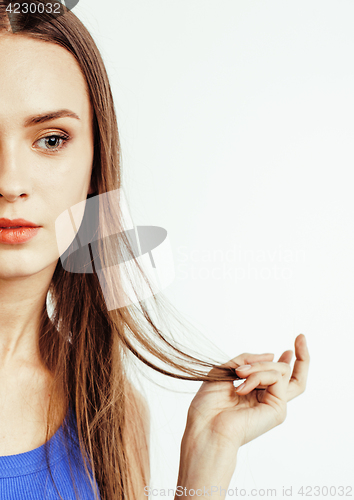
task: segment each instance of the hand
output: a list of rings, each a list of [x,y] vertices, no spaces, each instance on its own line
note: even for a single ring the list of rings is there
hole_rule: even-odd
[[[310,358],[306,342],[305,335],[301,334],[295,338],[295,352],[296,358],[292,372],[290,365],[293,353],[290,349],[282,354],[277,362],[272,362],[275,355],[271,353],[259,354],[244,353],[234,358],[221,366],[235,366],[250,364],[251,368],[245,371],[236,368],[237,375],[242,378],[246,378],[245,386],[241,388],[235,388],[232,381],[228,382],[204,382],[191,403],[188,413],[186,433],[205,448],[207,443],[231,452],[250,441],[285,421],[287,410],[287,402],[304,392],[306,385]],[[255,389],[259,386],[267,387],[263,390]]]

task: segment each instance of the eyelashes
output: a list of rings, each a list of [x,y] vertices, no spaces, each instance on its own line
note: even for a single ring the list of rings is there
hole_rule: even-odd
[[[56,153],[60,151],[66,147],[71,138],[68,134],[60,133],[54,133],[56,134],[51,134],[41,138],[36,141],[36,144],[40,143],[44,144],[44,148],[40,147],[39,149],[43,149],[47,153]],[[59,140],[60,144],[56,146]]]

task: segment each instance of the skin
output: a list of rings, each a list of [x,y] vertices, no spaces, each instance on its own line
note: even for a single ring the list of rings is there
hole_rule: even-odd
[[[12,372],[24,365],[39,367],[40,363],[37,348],[38,320],[45,301],[48,288],[59,257],[55,229],[55,221],[60,214],[73,205],[87,198],[87,194],[92,192],[90,184],[93,156],[92,110],[87,93],[86,83],[74,58],[68,51],[56,45],[20,36],[0,34],[0,217],[13,218],[23,218],[42,226],[37,235],[27,243],[16,245],[0,244],[0,371]],[[80,120],[66,117],[26,127],[24,123],[27,118],[47,112],[69,109],[79,116]],[[66,143],[59,138],[48,140],[48,135],[69,134],[72,139]]]
[[[15,408],[7,416],[0,413],[0,433],[10,436],[7,446],[13,442],[19,428],[15,416],[21,409],[16,405],[19,394],[11,381],[23,386],[25,379],[38,380],[32,375],[43,370],[37,349],[38,323],[40,314],[45,304],[47,291],[59,257],[55,229],[55,219],[68,208],[86,199],[93,191],[90,183],[93,157],[92,110],[85,81],[73,56],[61,47],[41,41],[8,34],[0,34],[0,217],[26,219],[42,226],[37,236],[25,244],[15,245],[0,244],[0,401],[6,401],[6,408],[11,403],[10,392]],[[248,381],[246,388],[236,390],[231,382],[204,382],[192,402],[188,412],[186,428],[182,439],[180,464],[177,485],[184,489],[183,498],[196,498],[188,495],[188,490],[216,486],[227,489],[236,465],[237,453],[240,447],[283,422],[286,416],[287,403],[305,390],[310,359],[304,335],[299,335],[295,340],[295,363],[292,371],[290,365],[293,352],[289,349],[274,363],[272,353],[256,354],[244,353],[225,363],[230,366],[252,364],[252,369],[242,372],[239,367],[237,373]],[[145,399],[132,388],[145,422],[140,435],[130,437],[140,441],[145,450],[142,466],[149,478],[149,412]],[[78,115],[80,120],[66,117],[28,127],[24,127],[25,120],[32,116],[62,109],[69,109]],[[147,498],[137,465],[133,472],[133,482],[138,499]],[[72,139],[65,145],[59,138],[54,148],[48,141],[48,136],[64,133]],[[33,384],[27,394],[31,397],[38,388]],[[28,449],[40,446],[42,442],[33,442]],[[36,428],[31,426],[27,434],[35,434]],[[226,496],[216,492],[214,496],[220,499]],[[12,453],[28,451],[23,448]],[[128,452],[131,456],[134,464],[134,453]]]
[[[241,377],[246,379],[246,386],[235,389],[232,382],[204,382],[194,398],[189,409],[186,427],[181,446],[181,458],[177,485],[181,488],[175,498],[193,499],[195,494],[188,495],[189,490],[201,489],[197,494],[203,496],[205,486],[207,492],[206,497],[225,498],[225,494],[236,467],[238,448],[284,422],[287,412],[287,403],[305,391],[307,381],[310,359],[305,336],[301,334],[295,338],[295,362],[292,370],[290,364],[293,354],[292,350],[284,351],[277,362],[273,362],[274,354],[270,353],[257,354],[243,353],[223,365],[233,367],[241,364],[235,371]],[[240,367],[248,364],[251,366],[247,371]],[[262,390],[253,390],[257,387]]]
[[[57,217],[70,207],[86,199],[88,194],[93,192],[90,184],[93,158],[93,142],[92,111],[85,80],[75,59],[69,52],[57,45],[16,35],[0,33],[0,217],[12,219],[21,217],[42,227],[37,235],[28,242],[15,245],[0,243],[0,400],[0,456],[26,452],[45,443],[45,416],[50,397],[48,389],[52,376],[42,364],[38,350],[39,318],[45,304],[48,289],[59,257],[55,226]],[[67,116],[25,127],[25,121],[31,117],[63,109],[77,113],[79,120]],[[58,415],[55,430],[61,425],[64,415],[64,406],[62,415]],[[71,136],[68,142],[63,141],[58,135]]]

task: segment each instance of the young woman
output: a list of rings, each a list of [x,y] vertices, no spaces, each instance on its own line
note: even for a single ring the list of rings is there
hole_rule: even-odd
[[[70,271],[63,263],[58,247],[56,222],[61,214],[79,203],[121,188],[121,159],[117,124],[110,86],[102,59],[91,36],[74,14],[61,6],[61,15],[53,15],[54,1],[37,2],[31,13],[22,1],[16,13],[8,1],[0,0],[0,384],[0,499],[77,498],[110,500],[147,498],[145,488],[149,483],[149,411],[145,400],[128,379],[126,371],[128,355],[133,355],[148,366],[168,376],[203,382],[191,404],[181,445],[180,469],[176,484],[179,488],[179,497],[208,496],[211,485],[226,489],[236,466],[237,452],[241,446],[283,422],[286,416],[287,402],[305,391],[309,362],[309,355],[304,335],[295,338],[295,365],[291,371],[292,350],[287,351],[275,362],[271,353],[257,354],[243,353],[222,365],[194,357],[183,351],[159,329],[142,301],[137,308],[129,305],[113,309],[108,308],[95,270]],[[104,269],[110,249],[103,244],[98,256]],[[232,381],[239,378],[246,379],[246,384],[235,389]],[[47,307],[48,296],[53,304],[53,313],[48,316]],[[153,297],[160,304],[164,297]],[[128,240],[123,244],[131,250]]]

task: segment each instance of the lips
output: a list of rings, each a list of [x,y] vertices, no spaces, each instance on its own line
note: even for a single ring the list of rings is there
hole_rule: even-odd
[[[39,227],[38,225],[34,223],[21,218],[15,219],[0,218],[0,228],[10,228],[31,227]]]
[[[0,220],[0,224],[11,224],[13,225],[0,225],[0,244],[12,245],[16,245],[21,244],[28,242],[37,235],[41,228],[41,226],[37,226],[32,223],[28,221],[21,220],[19,223],[18,220],[8,222],[8,218],[5,223]],[[20,224],[32,224],[32,226],[24,225],[14,227],[13,224]]]

